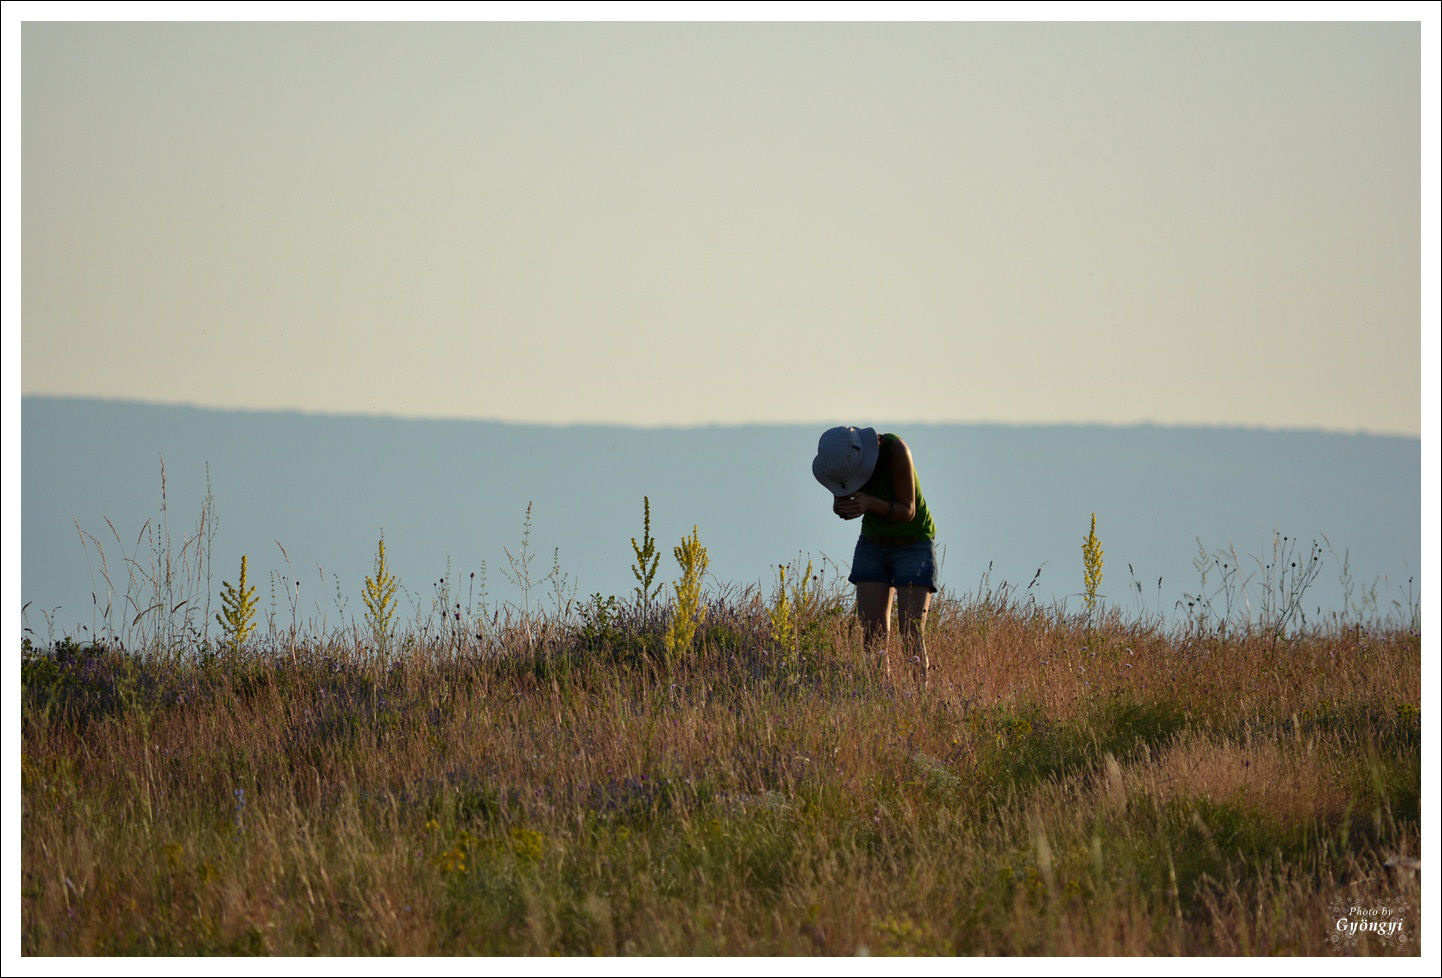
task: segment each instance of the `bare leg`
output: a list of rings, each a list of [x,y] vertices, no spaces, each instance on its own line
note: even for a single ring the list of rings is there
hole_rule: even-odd
[[[916,680],[918,691],[926,690],[929,664],[924,637],[924,627],[931,597],[931,593],[927,587],[897,587],[898,615],[904,657],[910,665]]]
[[[876,582],[857,583],[857,599],[859,616],[863,625],[867,652],[876,657],[878,671],[889,680],[890,672],[887,645],[893,592],[888,584]]]

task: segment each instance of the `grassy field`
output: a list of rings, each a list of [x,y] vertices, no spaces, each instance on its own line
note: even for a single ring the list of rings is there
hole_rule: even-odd
[[[938,600],[928,627],[931,681],[926,693],[876,678],[843,592],[790,607],[791,648],[774,652],[775,596],[713,597],[690,650],[665,651],[666,612],[595,603],[584,614],[476,636],[458,627],[399,636],[384,656],[356,635],[268,636],[204,654],[123,653],[67,641],[24,653],[22,950],[27,954],[944,955],[1414,955],[1419,953],[1420,639],[1415,626],[1313,628],[1289,635],[1132,622],[1113,611],[1088,619],[990,594]]]

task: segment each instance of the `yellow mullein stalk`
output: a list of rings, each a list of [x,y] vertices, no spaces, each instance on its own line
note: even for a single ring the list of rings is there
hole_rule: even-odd
[[[672,550],[682,571],[681,580],[673,585],[675,593],[674,614],[665,634],[664,641],[668,655],[673,656],[682,651],[690,651],[698,625],[705,619],[705,609],[701,604],[701,585],[709,560],[704,546],[699,543],[699,529],[693,525],[693,535],[683,538],[681,544]]]
[[[1095,610],[1098,592],[1102,579],[1103,557],[1103,549],[1096,535],[1096,516],[1094,512],[1091,516],[1091,527],[1088,537],[1083,541],[1082,550],[1084,562],[1084,599],[1089,616]]]
[[[238,649],[254,629],[253,616],[257,601],[255,587],[247,585],[247,556],[242,554],[238,583],[235,587],[223,580],[222,601],[223,611],[215,616],[224,630],[226,644],[233,649]]]
[[[366,576],[363,600],[367,610],[366,619],[379,650],[383,651],[388,646],[391,636],[391,627],[394,614],[394,595],[397,585],[396,578],[388,572],[383,535],[379,538],[374,577]]]
[[[663,585],[657,583],[653,588],[653,583],[659,560],[654,541],[650,534],[649,496],[643,498],[644,508],[644,526],[642,543],[638,544],[635,538],[630,538],[635,556],[632,572],[640,586],[633,590],[643,611],[649,612],[654,598],[658,596]]]
[[[806,568],[799,581],[793,583],[791,590],[791,599],[798,619],[807,617],[812,613],[817,600],[816,579],[813,573],[813,562],[808,560]]]
[[[795,631],[791,614],[791,602],[786,589],[786,566],[781,564],[778,568],[779,580],[775,602],[769,613],[771,629],[771,639],[778,652],[792,651],[795,643]]]

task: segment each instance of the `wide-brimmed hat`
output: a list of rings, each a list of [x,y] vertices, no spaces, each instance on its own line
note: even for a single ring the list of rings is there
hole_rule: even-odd
[[[814,477],[836,496],[849,495],[856,492],[869,480],[875,469],[879,455],[879,445],[876,429],[839,426],[825,431],[819,439],[817,453],[812,465]]]

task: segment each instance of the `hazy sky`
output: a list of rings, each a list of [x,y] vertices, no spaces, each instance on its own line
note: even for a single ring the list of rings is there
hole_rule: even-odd
[[[1262,425],[1421,434],[1420,29],[1416,23],[438,24],[24,23],[22,391],[313,411],[648,424],[895,420]]]

